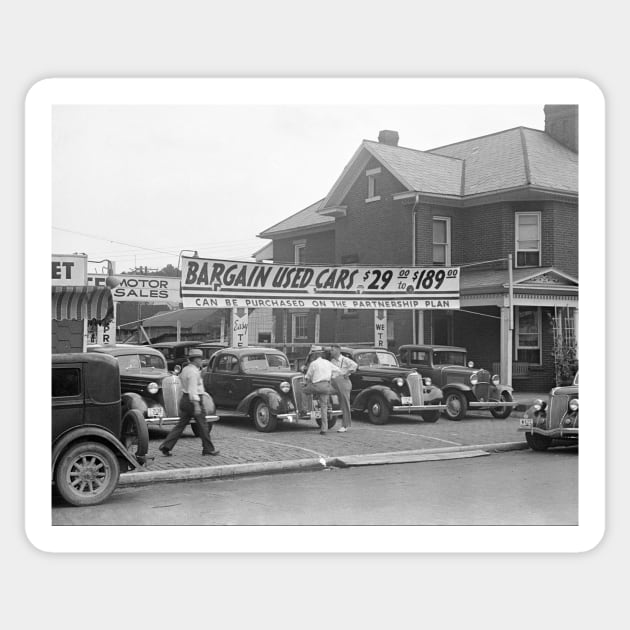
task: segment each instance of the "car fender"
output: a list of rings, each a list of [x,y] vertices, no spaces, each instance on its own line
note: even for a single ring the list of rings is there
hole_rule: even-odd
[[[458,391],[464,393],[468,396],[472,391],[472,387],[468,385],[461,383],[447,383],[441,387],[442,392],[445,398],[451,391]]]
[[[51,471],[53,478],[56,465],[59,458],[66,449],[72,444],[84,441],[95,441],[104,443],[111,447],[115,454],[124,458],[134,468],[141,468],[142,464],[127,450],[120,440],[108,431],[100,427],[91,425],[85,425],[71,430],[61,435],[53,445],[51,461]]]
[[[391,388],[383,385],[375,385],[368,388],[361,390],[357,396],[354,399],[352,403],[352,408],[355,409],[362,410],[366,408],[368,398],[373,394],[377,394],[384,398],[389,407],[400,404],[400,399]]]
[[[131,392],[121,394],[121,400],[123,409],[123,413],[128,410],[135,409],[141,412],[146,417],[146,411],[148,407],[146,401],[140,394]]]
[[[273,414],[277,414],[282,412],[282,398],[278,392],[272,388],[265,388],[267,387],[255,390],[246,396],[237,406],[237,411],[243,413],[248,414],[252,403],[254,400],[259,398],[265,401],[269,406]]]

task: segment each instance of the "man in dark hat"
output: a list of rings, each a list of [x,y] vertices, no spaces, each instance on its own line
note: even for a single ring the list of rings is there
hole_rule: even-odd
[[[203,357],[202,351],[198,349],[191,349],[188,356],[190,363],[185,366],[179,375],[183,393],[180,403],[180,420],[169,433],[159,448],[163,455],[170,456],[172,449],[191,420],[196,420],[199,436],[202,442],[202,455],[218,455],[219,451],[215,449],[210,437],[210,431],[201,402],[201,397],[205,392],[201,375],[201,368]]]

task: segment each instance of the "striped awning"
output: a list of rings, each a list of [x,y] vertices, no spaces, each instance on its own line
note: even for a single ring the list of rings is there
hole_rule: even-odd
[[[52,286],[52,320],[94,320],[100,324],[108,323],[114,316],[114,307],[112,295],[110,289],[106,287],[86,286]]]

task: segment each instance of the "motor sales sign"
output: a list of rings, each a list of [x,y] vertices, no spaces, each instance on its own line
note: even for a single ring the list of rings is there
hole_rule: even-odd
[[[403,309],[458,309],[460,294],[460,269],[456,267],[383,267],[379,266],[289,265],[182,257],[181,293],[184,307],[262,308]]]

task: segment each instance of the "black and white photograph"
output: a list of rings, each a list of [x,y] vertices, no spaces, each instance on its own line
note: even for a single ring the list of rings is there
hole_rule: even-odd
[[[562,535],[568,551],[595,544],[601,533],[597,501],[602,490],[597,473],[586,484],[583,473],[602,465],[592,423],[580,437],[580,360],[590,352],[580,333],[592,320],[593,302],[580,298],[580,234],[592,227],[582,219],[582,185],[598,154],[592,139],[600,130],[598,90],[589,82],[467,81],[464,99],[457,80],[437,85],[428,80],[155,80],[150,96],[143,85],[93,79],[44,82],[32,88],[26,108],[27,131],[50,157],[48,168],[33,167],[30,185],[51,193],[31,203],[28,225],[50,226],[49,243],[35,257],[50,267],[51,315],[51,442],[37,446],[48,453],[48,479],[36,481],[49,544],[90,550],[94,526],[110,526],[112,550],[125,550],[123,539],[155,526],[211,526],[232,543],[282,545],[283,532],[292,532],[286,548],[336,550],[342,528],[362,533],[385,526],[385,550],[404,545],[409,526],[429,534],[420,545],[459,545],[466,550],[543,550]],[[588,203],[599,200],[590,180],[586,185]]]

